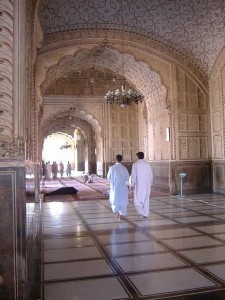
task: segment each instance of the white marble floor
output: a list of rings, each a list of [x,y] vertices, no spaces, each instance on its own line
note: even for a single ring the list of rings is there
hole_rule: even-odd
[[[119,300],[132,299],[136,300],[147,299],[225,299],[225,196],[217,195],[195,195],[181,199],[171,196],[156,197],[151,198],[150,215],[146,221],[138,217],[131,201],[128,207],[128,217],[122,221],[115,219],[107,200],[74,201],[71,195],[67,195],[67,203],[64,194],[62,203],[57,196],[57,202],[43,202],[42,226],[43,230],[42,241],[42,292],[44,300]]]

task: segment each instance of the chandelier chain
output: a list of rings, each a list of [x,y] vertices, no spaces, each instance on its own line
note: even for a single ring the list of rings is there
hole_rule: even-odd
[[[117,89],[114,91],[109,90],[104,97],[107,102],[111,104],[115,103],[121,107],[124,107],[133,103],[138,104],[138,103],[143,101],[143,96],[140,92],[133,90],[130,89],[126,90],[125,68],[125,64],[124,53],[125,53],[124,48],[124,37],[125,39],[124,32],[125,34],[124,25],[124,17],[123,0],[121,0],[121,7],[122,27],[122,38],[121,42],[122,54],[122,85],[121,90]]]

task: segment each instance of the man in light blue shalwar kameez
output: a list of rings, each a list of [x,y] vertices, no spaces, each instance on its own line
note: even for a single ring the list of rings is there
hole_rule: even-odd
[[[129,180],[129,175],[128,171],[126,167],[122,165],[121,160],[122,162],[122,155],[118,154],[117,156],[116,154],[116,164],[110,167],[107,176],[110,182],[110,194],[109,198],[111,206],[116,218],[120,219],[127,215],[128,195],[128,188],[127,183]]]

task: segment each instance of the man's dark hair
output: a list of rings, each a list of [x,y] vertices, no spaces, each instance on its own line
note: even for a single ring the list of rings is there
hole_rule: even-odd
[[[121,162],[122,160],[122,155],[121,154],[117,154],[116,156],[116,160],[117,162]]]
[[[143,152],[139,152],[135,155],[137,155],[138,159],[144,159],[144,153]]]

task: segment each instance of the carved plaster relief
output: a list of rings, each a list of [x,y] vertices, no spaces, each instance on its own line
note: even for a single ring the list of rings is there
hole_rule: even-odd
[[[195,79],[205,87],[208,85],[208,79],[201,69],[190,59],[186,56],[169,47],[158,42],[154,39],[135,33],[130,32],[124,32],[124,48],[125,52],[133,53],[134,55],[138,55],[140,61],[144,61],[151,65],[152,69],[157,70],[163,78],[163,83],[168,87],[170,84],[171,64],[176,63],[176,64],[184,67],[190,74],[194,75]],[[49,66],[53,64],[52,56],[57,54],[59,58],[63,53],[64,55],[73,54],[76,49],[89,48],[94,46],[105,45],[122,50],[121,47],[121,37],[123,33],[119,30],[115,29],[110,31],[105,28],[101,29],[95,29],[91,28],[87,30],[67,32],[60,32],[49,35],[39,52],[40,63],[42,61],[42,57],[46,57],[45,65]]]
[[[224,52],[224,61],[222,65],[222,93],[224,97],[225,95],[225,49]]]
[[[178,100],[179,109],[190,109],[194,110],[198,109],[202,110],[206,110],[207,106],[206,99],[206,95],[200,89],[196,83],[190,78],[180,69],[178,67],[177,72],[177,80]]]
[[[148,123],[147,128],[147,140],[148,142],[147,147],[147,151],[148,159],[150,160],[154,160],[154,156],[155,152],[154,151],[155,147],[154,132],[154,128],[152,124],[150,123]]]
[[[121,127],[120,129],[118,125],[112,125],[112,138],[114,139],[118,139],[122,138],[121,135]]]
[[[189,114],[181,113],[180,112],[178,121],[179,123],[179,132],[202,132],[206,133],[207,131],[207,118],[206,114]]]
[[[201,137],[200,140],[200,157],[203,159],[209,159],[208,146],[208,137]]]
[[[38,17],[38,11],[39,5],[41,1],[42,0],[37,0],[37,2],[35,6],[34,23],[34,47],[35,55],[38,48],[40,48],[43,42],[44,37],[43,36],[43,32],[42,27],[40,23],[40,19]]]
[[[220,90],[220,84],[219,80],[217,81],[216,81],[212,89],[211,94],[211,105],[212,109],[216,109],[220,108],[221,104],[220,95],[221,88]]]
[[[224,155],[223,153],[224,151],[223,138],[224,132],[223,134],[224,120],[224,113],[225,112],[220,109],[224,108],[222,104],[223,99],[222,94],[222,90],[221,69],[219,69],[215,77],[216,78],[212,78],[211,85],[211,90],[210,94],[211,98],[211,109],[212,111],[211,116],[212,130],[213,158],[216,159],[222,159]]]
[[[123,144],[122,140],[117,141],[119,140],[113,140],[112,143],[112,147],[115,148],[120,148],[124,147],[122,146]]]
[[[151,108],[156,111],[163,110],[165,109],[166,98],[167,92],[165,86],[162,85],[161,78],[158,73],[150,69],[149,65],[144,62],[137,61],[133,55],[127,53],[123,54],[117,50],[105,47],[103,48],[95,48],[92,50],[84,49],[75,53],[74,55],[69,55],[62,58],[54,65],[49,68],[46,72],[45,78],[39,86],[40,90],[40,94],[44,94],[48,87],[59,78],[64,76],[72,70],[77,71],[92,68],[94,63],[96,69],[105,70],[111,70],[111,72],[125,77],[127,81],[131,83],[134,87],[143,93],[147,106],[151,105]],[[94,53],[98,53],[99,51],[102,55],[94,55]],[[126,62],[123,69],[123,59]]]
[[[138,144],[139,146],[138,137],[139,136],[138,129],[138,108],[134,105],[129,106],[127,107],[121,108],[115,105],[110,105],[111,113],[111,121],[109,125],[111,128],[111,136],[108,137],[111,139],[111,143],[112,149],[109,149],[110,155],[110,160],[113,161],[115,160],[115,155],[119,153],[123,155],[123,161],[131,161],[135,159],[134,154],[136,154],[138,150]]]
[[[222,141],[222,137],[219,135],[214,135],[213,138],[213,142],[214,158],[217,159],[222,159],[223,157],[223,153],[222,148],[223,150]]]
[[[123,139],[122,144],[122,148],[128,148],[132,147],[132,145],[131,140],[126,140],[124,141]]]
[[[147,149],[147,120],[148,114],[145,103],[144,102],[139,105],[138,113],[139,125],[139,150],[145,153],[146,156],[148,156]]]
[[[202,110],[206,110],[207,109],[206,94],[201,91],[202,90],[198,87],[197,86],[197,90],[198,96],[197,94],[198,104],[198,108]]]
[[[181,137],[179,138],[180,158],[181,160],[192,159],[208,159],[208,138],[206,137]]]
[[[156,124],[155,127],[155,136],[154,134],[155,142],[155,150],[154,148],[155,154],[155,159],[158,160],[162,160],[162,133],[160,124]]]
[[[183,137],[179,139],[179,146],[180,154],[180,158],[186,160],[184,159],[188,159],[188,140],[187,138],[183,138]]]
[[[190,136],[179,136],[179,158],[183,160],[188,159],[208,159],[209,157],[208,148],[209,150],[208,140],[205,136],[208,132],[207,102],[207,96],[192,79],[185,74],[182,70],[178,69],[177,71],[178,99],[178,133],[182,134],[188,134]]]
[[[213,132],[218,132],[222,130],[222,128],[221,123],[222,125],[221,112],[219,111],[217,112],[212,112],[212,123],[213,127],[212,125]]]

